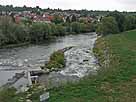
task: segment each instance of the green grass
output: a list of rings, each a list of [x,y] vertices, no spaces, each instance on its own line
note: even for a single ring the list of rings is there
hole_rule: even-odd
[[[16,96],[15,92],[17,91],[13,88],[3,88],[5,89],[1,89],[0,92],[0,102],[14,102],[13,96],[14,98]]]
[[[42,86],[37,85],[39,84],[34,84],[36,85],[31,86],[29,90],[23,93],[17,93],[16,95],[16,89],[12,88],[5,88],[0,90],[0,102],[26,102],[27,99],[32,100],[32,102],[39,102],[40,98],[40,94],[41,95],[47,91],[45,90],[46,88]]]
[[[103,37],[98,39],[96,43],[96,48],[95,46],[94,51],[99,60],[102,67],[97,76],[91,76],[87,78],[82,80],[78,83],[64,86],[59,88],[56,88],[50,91],[51,95],[50,102],[136,102],[136,30],[132,30],[134,31],[125,32],[120,34],[111,35]],[[105,65],[104,62],[108,57],[110,60],[108,65]],[[106,54],[105,55],[105,50],[108,50]]]

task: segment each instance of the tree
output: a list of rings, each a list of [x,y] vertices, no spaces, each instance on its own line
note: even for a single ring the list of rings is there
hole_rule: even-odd
[[[10,102],[15,102],[14,98],[16,95],[16,89],[12,88],[6,88],[8,89],[5,88],[1,90],[0,93],[0,102],[9,102],[10,99]]]
[[[74,22],[71,24],[72,30],[72,32],[79,33],[80,33],[81,29],[80,23],[76,22]]]
[[[74,15],[72,15],[72,19],[71,20],[72,22],[76,22],[77,20],[76,16]]]
[[[57,29],[56,25],[52,23],[50,24],[51,28],[51,36],[52,36],[56,35]]]
[[[12,30],[9,30],[12,32],[13,36],[15,36],[16,40],[17,41],[13,43],[20,43],[29,41],[29,31],[27,27],[28,26],[22,25],[12,24],[13,27]]]
[[[37,43],[42,40],[43,40],[45,30],[44,32],[43,29],[44,24],[40,23],[33,23],[30,29],[30,34],[31,42],[36,42]]]
[[[4,45],[6,41],[6,38],[0,29],[0,46],[3,46]]]
[[[52,28],[50,27],[53,27],[49,24],[45,23],[33,23],[30,29],[30,36],[31,42],[33,42],[37,43],[43,41],[47,39],[51,36],[52,32]]]
[[[27,27],[20,24],[21,25],[18,25],[13,22],[11,17],[7,16],[6,17],[4,16],[5,17],[0,17],[0,45],[10,44],[14,44],[23,42],[28,41],[29,35],[28,29]]]
[[[129,16],[125,16],[124,29],[125,30],[129,30],[136,29],[136,16],[128,15]]]
[[[118,24],[115,19],[114,17],[104,17],[104,19],[103,17],[101,21],[97,26],[97,30],[96,30],[98,34],[103,34],[104,35],[118,33],[119,31]]]
[[[67,16],[66,21],[68,23],[72,22],[71,21],[69,16]]]
[[[113,11],[115,12],[111,12],[107,15],[110,16],[114,17],[117,22],[117,26],[118,26],[120,32],[124,31],[124,26],[125,16],[121,13],[117,11]]]
[[[28,7],[25,5],[22,7],[25,9]]]
[[[64,36],[66,31],[64,26],[63,26],[59,24],[58,26],[57,24],[57,36]]]
[[[57,15],[55,15],[52,21],[53,22],[56,24],[59,24],[64,22],[62,18],[63,17],[61,17]]]
[[[78,29],[80,30],[80,33],[90,32],[94,32],[95,31],[95,27],[93,23],[78,23],[79,27]]]

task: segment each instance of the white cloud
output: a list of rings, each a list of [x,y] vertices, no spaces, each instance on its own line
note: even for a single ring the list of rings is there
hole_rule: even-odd
[[[24,6],[22,5],[32,6],[34,7],[38,5],[39,6],[43,8],[47,8],[48,7],[53,8],[70,9],[81,9],[98,10],[117,10],[124,11],[122,10],[126,11],[127,10],[132,11],[136,10],[136,0],[0,0],[0,4],[2,5],[5,4],[3,5],[11,4],[17,6]]]
[[[125,4],[136,4],[136,0],[116,0],[118,1]]]

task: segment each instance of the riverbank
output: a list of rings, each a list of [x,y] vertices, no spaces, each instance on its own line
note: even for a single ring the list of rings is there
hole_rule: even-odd
[[[44,85],[52,87],[52,86],[57,87],[63,84],[67,84],[71,82],[76,83],[74,82],[80,79],[77,77],[83,77],[89,74],[89,73],[93,73],[96,72],[95,59],[95,58],[92,52],[92,49],[94,45],[95,41],[97,37],[96,33],[87,33],[89,34],[71,35],[63,37],[60,37],[54,41],[54,42],[42,45],[35,45],[23,47],[21,47],[14,49],[2,49],[1,52],[1,68],[7,68],[7,66],[2,67],[4,66],[2,65],[9,65],[9,69],[14,63],[17,65],[12,67],[15,68],[18,66],[17,68],[21,69],[22,69],[25,65],[27,69],[29,64],[29,68],[37,68],[37,66],[40,66],[45,64],[45,62],[49,61],[50,56],[54,51],[58,51],[60,49],[64,49],[61,51],[65,52],[64,55],[65,55],[66,63],[66,67],[61,69],[61,71],[56,72],[54,71],[49,74],[46,74],[43,78],[42,80],[43,84]],[[7,73],[5,73],[5,78],[9,79],[6,76],[10,75]],[[23,97],[23,96],[19,94],[17,97]],[[39,95],[37,95],[37,101],[39,97]],[[13,96],[14,99],[16,99],[16,97],[17,96]],[[1,77],[1,80],[3,81],[3,77]],[[71,49],[71,46],[75,46],[73,47]],[[11,99],[9,98],[8,98],[9,100]]]
[[[74,84],[67,84],[67,85],[49,90],[50,92],[50,100],[49,102],[96,102],[136,102],[136,74],[136,30],[132,31],[124,32],[120,34],[110,35],[103,37],[99,38],[96,42],[94,50],[95,54],[97,57],[101,66],[101,70],[99,71],[98,75],[88,77],[83,79],[79,82]],[[37,102],[39,101],[35,101],[33,102]]]
[[[120,34],[106,36],[98,39],[95,46],[94,51],[96,55],[99,60],[100,64],[102,67],[97,76],[91,76],[83,80],[76,84],[68,85],[58,88],[51,90],[50,89],[51,95],[51,97],[50,102],[76,102],[74,101],[83,102],[110,102],[135,102],[136,100],[136,92],[135,94],[136,88],[136,48],[135,50],[136,44],[136,30],[132,31],[124,32]],[[107,58],[111,60],[108,62]]]
[[[136,87],[136,62],[135,64],[136,58],[136,48],[135,50],[136,44],[136,29],[135,31],[131,31],[122,33],[121,34],[111,35],[99,38],[96,42],[94,50],[95,54],[97,57],[101,66],[101,70],[100,70],[98,75],[85,78],[78,83],[73,84],[69,84],[58,88],[51,89],[50,92],[50,102],[76,102],[74,101],[81,102],[109,102],[135,102],[136,100],[136,93],[135,95]],[[17,97],[23,97],[22,95],[16,96],[10,95],[12,96],[8,99],[12,98],[17,99]],[[38,97],[35,97],[37,101],[34,102],[38,102]],[[107,58],[111,61],[107,63]],[[110,57],[105,57],[108,56]]]
[[[54,23],[48,23],[50,24],[43,22],[35,22],[28,24],[23,23],[25,22],[21,22],[18,24],[15,23],[10,16],[6,17],[6,20],[4,16],[2,16],[0,20],[1,21],[1,25],[0,30],[1,30],[0,41],[0,46],[10,46],[10,44],[16,44],[21,43],[19,44],[30,41],[32,43],[38,43],[46,41],[50,41],[48,40],[57,36],[63,36],[71,34],[78,34],[82,33],[93,32],[94,30],[94,28],[90,28],[90,25],[92,25],[92,23],[87,23],[73,22],[69,23],[67,22],[61,22],[56,24]],[[6,32],[3,28],[7,27]],[[9,25],[6,25],[7,24]]]
[[[22,42],[20,43],[10,44],[4,45],[0,45],[0,49],[8,49],[20,47],[25,46],[29,45],[27,46],[32,45],[38,45],[50,43],[56,41],[58,38],[67,36],[72,35],[79,35],[82,33],[77,33],[72,32],[59,36],[54,35],[56,36],[49,36],[49,38],[43,41],[35,42],[28,41],[23,43]],[[95,32],[85,32],[82,34],[86,34],[93,33]]]
[[[13,44],[2,46],[0,46],[0,49],[6,49],[15,48],[23,46],[26,46],[30,44],[30,42],[27,42],[18,44]]]

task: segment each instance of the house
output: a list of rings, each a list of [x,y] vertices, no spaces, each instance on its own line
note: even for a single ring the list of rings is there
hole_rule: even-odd
[[[79,20],[80,21],[87,23],[93,22],[93,18],[91,17],[80,17]]]
[[[35,16],[34,16],[32,20],[34,21],[32,22],[40,22],[51,23],[51,21],[53,18],[53,16],[46,15],[40,16],[41,15],[37,15]]]

